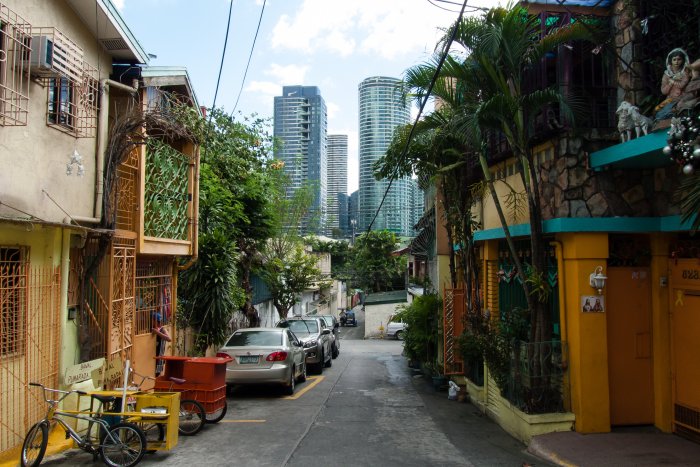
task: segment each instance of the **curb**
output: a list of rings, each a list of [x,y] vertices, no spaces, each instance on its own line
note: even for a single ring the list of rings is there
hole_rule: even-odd
[[[535,436],[531,441],[526,450],[531,454],[532,454],[547,461],[551,462],[561,467],[578,467],[577,464],[571,462],[567,460],[562,458],[554,452],[544,447]]]

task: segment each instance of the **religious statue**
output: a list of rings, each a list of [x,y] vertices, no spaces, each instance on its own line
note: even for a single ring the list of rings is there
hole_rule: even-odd
[[[683,94],[685,88],[691,79],[691,75],[688,68],[689,60],[687,53],[681,48],[675,48],[667,55],[666,62],[666,69],[663,75],[661,85],[661,92],[667,97],[656,108],[656,120],[662,120],[672,117],[672,110]]]

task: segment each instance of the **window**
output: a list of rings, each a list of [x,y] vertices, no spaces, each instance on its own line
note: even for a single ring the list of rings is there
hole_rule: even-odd
[[[23,333],[27,302],[27,287],[26,266],[24,259],[23,249],[16,247],[0,247],[0,357],[11,356],[19,353],[23,347],[24,337]]]
[[[0,2],[0,126],[9,126],[26,125],[28,112],[29,76],[24,72],[28,64],[30,53],[31,26],[24,20]]]
[[[75,91],[74,83],[68,78],[63,77],[61,78],[50,78],[48,88],[48,112],[47,119],[49,124],[60,125],[71,129],[75,129],[76,114]]]

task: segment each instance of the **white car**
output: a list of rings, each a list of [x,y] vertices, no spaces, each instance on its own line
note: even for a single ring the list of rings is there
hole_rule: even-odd
[[[395,316],[391,316],[387,325],[386,331],[387,337],[393,337],[399,340],[403,340],[403,338],[407,325],[400,318]]]
[[[284,386],[286,394],[293,394],[295,389],[295,383],[305,381],[307,373],[305,359],[305,353],[302,342],[288,329],[274,328],[248,328],[237,330],[219,351],[217,356],[230,358],[226,370],[226,385],[255,384],[278,384]]]

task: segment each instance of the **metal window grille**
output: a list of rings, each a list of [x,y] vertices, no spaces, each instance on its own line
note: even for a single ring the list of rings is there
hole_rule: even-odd
[[[66,76],[47,79],[47,125],[79,138],[84,137],[94,137],[96,133],[98,107],[99,103],[99,88],[96,70],[84,63],[83,73],[78,81]]]
[[[136,303],[135,326],[135,335],[147,334],[151,332],[153,318],[156,313],[160,315],[162,324],[169,324],[172,319],[172,261],[162,257],[162,259],[148,260],[138,259],[136,267]]]
[[[29,87],[29,75],[23,72],[29,66],[28,61],[30,54],[31,25],[0,2],[0,126],[15,126],[27,124]]]
[[[41,394],[28,389],[28,382],[39,382],[54,388],[58,382],[58,352],[60,340],[59,330],[60,284],[60,266],[30,267],[28,249],[21,247],[0,247],[0,311],[2,318],[0,322],[1,349],[0,358],[0,454],[19,447],[30,425],[37,421],[45,407]]]

